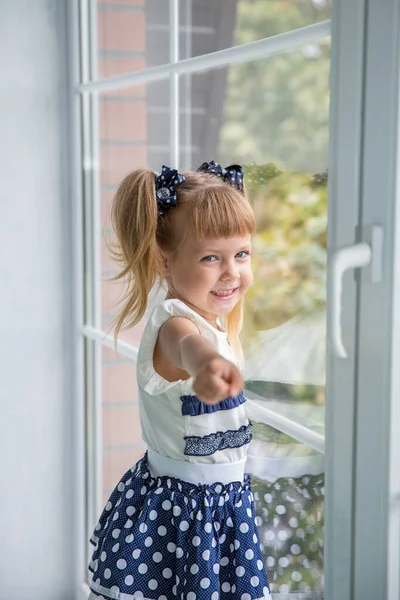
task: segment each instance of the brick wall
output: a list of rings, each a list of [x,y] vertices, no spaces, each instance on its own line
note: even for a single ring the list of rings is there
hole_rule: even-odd
[[[129,359],[122,357],[112,350],[104,347],[102,355],[103,415],[103,498],[105,502],[117,482],[118,477],[124,473],[143,453],[143,445],[140,432],[135,364]]]
[[[105,238],[111,239],[109,214],[111,203],[116,186],[127,173],[136,167],[148,165],[147,90],[145,84],[101,94],[99,100],[100,176],[101,218],[103,230],[101,259],[102,279],[101,294],[103,329],[108,332],[116,309],[115,304],[122,291],[121,283],[106,281],[117,269],[108,251]],[[143,454],[144,446],[141,437],[139,418],[135,363],[103,346],[102,355],[102,395],[103,459],[103,498],[104,503],[121,476]],[[146,18],[144,0],[117,0],[98,3],[98,73],[101,78],[144,69],[146,65]],[[139,345],[143,324],[123,333],[123,339],[135,346]]]

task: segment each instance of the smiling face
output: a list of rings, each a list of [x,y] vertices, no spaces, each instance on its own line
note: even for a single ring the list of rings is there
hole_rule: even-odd
[[[213,326],[217,326],[217,315],[226,316],[232,339],[239,334],[240,326],[237,312],[230,314],[238,303],[242,300],[252,282],[251,259],[251,236],[255,228],[255,223],[253,211],[243,191],[239,191],[211,173],[185,173],[185,181],[177,187],[177,206],[163,216],[158,225],[157,232],[157,243],[165,268],[160,269],[160,277],[166,280],[168,287],[168,298],[180,299],[210,322]]]
[[[164,253],[167,272],[168,298],[178,298],[194,309],[215,327],[218,315],[226,315],[232,310],[239,300],[243,299],[252,282],[251,257],[251,236],[247,234],[225,238],[198,240],[192,235],[187,235],[183,243],[176,252]]]

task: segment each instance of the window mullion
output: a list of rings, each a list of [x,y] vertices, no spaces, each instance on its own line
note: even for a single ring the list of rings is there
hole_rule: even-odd
[[[330,20],[318,23],[260,40],[206,54],[185,59],[177,62],[148,68],[141,71],[127,73],[122,75],[93,81],[85,81],[75,89],[78,93],[94,91],[106,91],[126,88],[134,85],[157,81],[168,78],[172,74],[196,73],[210,69],[265,58],[287,52],[300,46],[326,38],[330,36]]]
[[[179,143],[180,139],[179,124],[179,107],[180,103],[179,94],[179,75],[174,72],[170,72],[170,79],[170,161],[174,168],[179,168]],[[170,63],[173,64],[179,61],[179,0],[170,0],[169,5],[170,11]]]
[[[101,330],[88,325],[85,325],[82,329],[82,334],[87,338],[113,350],[115,350],[121,355],[136,361],[138,353],[138,349],[125,342],[124,342],[119,339],[116,344],[113,336],[105,333]]]

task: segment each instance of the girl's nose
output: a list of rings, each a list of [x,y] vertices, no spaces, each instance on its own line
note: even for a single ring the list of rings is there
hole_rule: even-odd
[[[226,263],[224,270],[221,276],[221,280],[226,281],[227,281],[240,278],[240,274],[236,264],[232,263]]]

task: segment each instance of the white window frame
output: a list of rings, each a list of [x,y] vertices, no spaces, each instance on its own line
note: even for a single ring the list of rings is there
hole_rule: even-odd
[[[396,304],[399,300],[400,286],[399,252],[400,227],[399,126],[400,0],[383,0],[379,2],[336,0],[335,33],[335,109],[331,115],[334,181],[330,180],[333,201],[340,200],[339,210],[334,213],[341,226],[332,221],[330,240],[334,251],[343,244],[354,244],[354,215],[349,219],[349,208],[359,201],[366,227],[373,221],[383,221],[386,226],[385,271],[384,288],[380,298],[381,321],[374,319],[376,314],[363,277],[359,278],[361,297],[355,319],[354,283],[347,279],[343,313],[346,319],[346,347],[352,352],[347,363],[331,355],[327,384],[333,401],[328,402],[326,537],[325,554],[327,598],[334,600],[364,600],[368,597],[397,598],[400,592],[398,563],[400,554],[400,473],[397,457],[400,449],[399,393],[400,320]],[[71,68],[75,91],[72,128],[75,158],[73,165],[76,187],[73,230],[77,280],[76,313],[80,327],[77,343],[77,361],[81,367],[76,382],[76,442],[77,504],[83,508],[76,521],[77,534],[82,543],[76,552],[77,599],[87,600],[88,590],[85,584],[87,534],[85,522],[90,521],[95,509],[95,487],[99,480],[97,449],[101,448],[99,417],[101,364],[98,359],[101,348],[112,343],[102,330],[92,299],[96,300],[93,268],[98,264],[100,225],[96,202],[96,179],[98,172],[98,157],[94,154],[98,123],[90,109],[91,98],[101,91],[169,78],[173,112],[171,116],[171,160],[178,166],[179,121],[177,111],[177,79],[181,73],[196,73],[206,69],[269,56],[327,36],[331,25],[327,22],[207,55],[178,61],[177,36],[178,0],[170,0],[170,30],[175,34],[170,46],[170,64],[100,81],[81,66],[88,63],[88,50],[83,43],[87,34],[84,17],[90,4],[93,11],[97,4],[88,0],[69,2],[72,47]],[[289,434],[298,439],[311,433],[293,420],[289,423],[272,409],[264,421],[285,432],[292,426],[297,429]],[[363,466],[365,450],[377,431],[375,453],[369,466]],[[371,331],[378,341],[381,361],[371,366]],[[120,341],[119,353],[135,361],[138,349]],[[91,226],[84,236],[83,188],[92,207],[85,217]],[[91,480],[87,481],[84,466],[88,453],[92,464],[97,464]],[[368,529],[371,505],[379,508],[379,522]],[[355,90],[352,107],[348,100],[349,90]],[[374,128],[377,114],[381,120],[378,134]],[[381,341],[382,321],[388,337]],[[367,229],[357,233],[357,239],[364,239]],[[320,444],[321,440],[309,438],[310,444]],[[350,388],[354,382],[356,388],[353,400]],[[373,472],[374,486],[370,486],[369,474]],[[86,268],[82,267],[85,255],[84,239],[86,244]],[[357,360],[356,378],[351,374]],[[389,60],[390,77],[385,70]],[[383,202],[374,202],[379,195]],[[81,145],[81,133],[86,145]]]
[[[78,448],[79,496],[83,510],[77,524],[82,545],[76,553],[77,571],[80,575],[77,600],[86,600],[89,590],[85,580],[86,551],[90,525],[101,510],[102,462],[101,391],[101,347],[115,348],[114,338],[101,329],[101,269],[100,265],[101,239],[98,139],[99,135],[97,104],[97,95],[102,92],[126,88],[134,85],[170,79],[170,161],[179,168],[179,146],[180,132],[179,109],[179,76],[198,73],[210,69],[275,56],[330,37],[331,21],[325,21],[253,42],[190,58],[179,60],[179,0],[169,0],[170,30],[169,63],[140,71],[102,79],[97,78],[97,34],[95,30],[97,3],[92,0],[77,0],[70,4],[71,39],[73,48],[74,112],[76,190],[75,225],[76,271],[81,298],[77,298],[77,313],[80,325],[79,362],[81,375],[77,383],[77,392],[85,419],[77,414]],[[296,421],[295,415],[289,418],[279,412],[278,403],[276,407],[258,408],[260,417],[264,422],[322,453],[325,449],[325,437]],[[119,340],[116,348],[120,354],[136,363],[138,348]],[[91,467],[85,471],[84,464],[90,461]]]

